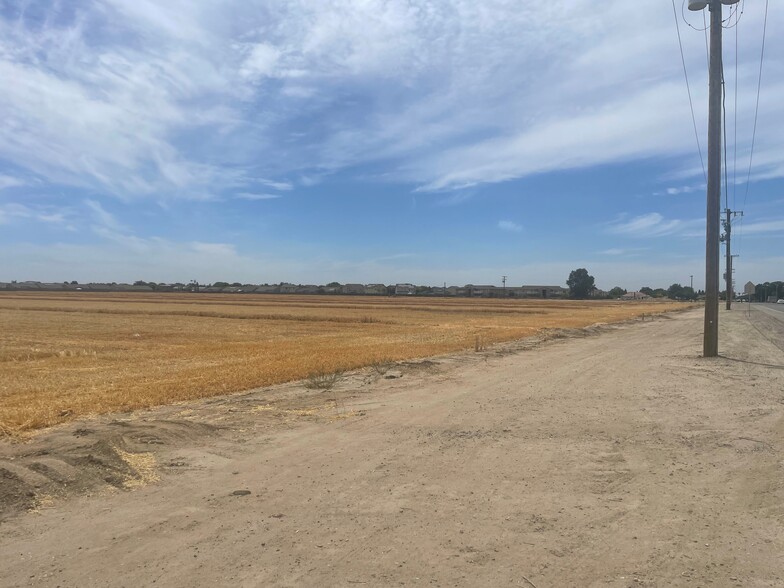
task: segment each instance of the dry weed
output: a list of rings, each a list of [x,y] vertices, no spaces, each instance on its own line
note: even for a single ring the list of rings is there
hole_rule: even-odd
[[[305,387],[309,389],[315,389],[327,391],[330,390],[343,379],[344,375],[342,371],[337,371],[329,372],[322,369],[317,371],[311,372],[308,376],[305,383]]]

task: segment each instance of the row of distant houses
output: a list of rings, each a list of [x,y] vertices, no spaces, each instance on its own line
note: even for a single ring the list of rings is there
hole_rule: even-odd
[[[418,286],[408,283],[401,283],[392,285],[351,283],[347,284],[307,285],[284,283],[269,285],[199,285],[194,283],[154,284],[97,283],[79,284],[75,282],[51,283],[33,281],[0,283],[0,290],[51,291],[135,292],[184,292],[246,294],[301,294],[399,296],[429,296],[495,298],[566,298],[570,290],[559,286],[526,285],[517,287],[501,287],[490,285],[441,286],[437,287]]]

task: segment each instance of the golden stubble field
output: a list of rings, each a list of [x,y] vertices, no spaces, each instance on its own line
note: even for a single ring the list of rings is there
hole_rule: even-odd
[[[487,344],[523,338],[549,328],[576,328],[625,320],[638,316],[683,308],[684,304],[668,302],[561,301],[311,296],[88,293],[5,293],[0,293],[0,437],[68,421],[78,416],[141,408],[238,391],[304,378],[313,373],[348,370],[380,362],[410,359],[474,348],[478,339]]]

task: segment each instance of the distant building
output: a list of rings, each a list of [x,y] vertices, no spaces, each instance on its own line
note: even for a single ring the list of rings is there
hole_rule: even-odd
[[[364,284],[346,284],[342,286],[342,293],[348,295],[363,295],[367,292]]]
[[[365,287],[365,293],[369,295],[387,295],[387,287],[383,284],[367,284]]]
[[[279,292],[282,294],[292,294],[296,293],[297,287],[296,285],[289,283],[281,283],[279,287]]]
[[[470,284],[466,285],[466,289],[470,297],[489,297],[493,296],[497,288],[491,285],[474,285]]]
[[[274,294],[279,293],[279,286],[275,285],[268,285],[264,284],[266,285],[261,285],[256,287],[253,291],[254,293],[267,294]]]
[[[535,285],[525,285],[515,289],[519,297],[526,298],[564,298],[569,296],[569,289],[558,286]]]
[[[416,292],[416,287],[412,284],[406,283],[401,284],[396,284],[395,287],[395,292],[394,290],[395,295],[414,295]]]
[[[651,298],[650,296],[644,293],[637,291],[631,291],[633,292],[628,292],[620,297],[621,300],[646,300]]]
[[[319,294],[319,287],[316,285],[302,285],[297,287],[296,292],[298,294]]]

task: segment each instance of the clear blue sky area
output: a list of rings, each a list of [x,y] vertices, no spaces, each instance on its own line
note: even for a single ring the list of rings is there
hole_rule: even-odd
[[[705,181],[694,132],[672,5],[668,2],[586,1],[523,3],[515,1],[202,0],[0,1],[0,176],[0,280],[228,282],[491,284],[563,284],[573,268],[586,267],[601,288],[666,287],[673,283],[704,285]],[[746,215],[735,224],[736,284],[784,278],[784,35],[784,10],[774,2],[769,8],[757,129],[750,166],[765,2],[744,2],[726,8],[725,53],[728,205]],[[707,70],[703,14],[684,11],[676,7],[703,156],[706,148]]]

